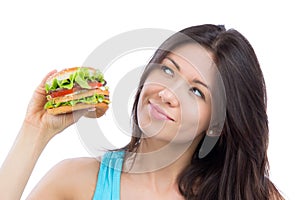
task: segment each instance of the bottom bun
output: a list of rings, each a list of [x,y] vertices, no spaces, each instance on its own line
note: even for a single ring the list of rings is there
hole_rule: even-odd
[[[77,110],[88,109],[90,109],[90,111],[86,114],[83,116],[90,118],[97,118],[101,117],[105,113],[108,108],[108,104],[104,103],[92,104],[87,104],[79,103],[81,104],[77,104],[74,106],[62,106],[55,108],[47,109],[47,111],[49,114],[56,115],[70,113]]]

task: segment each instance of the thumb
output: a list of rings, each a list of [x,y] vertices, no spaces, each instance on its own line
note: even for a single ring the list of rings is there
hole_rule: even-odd
[[[79,110],[72,112],[73,117],[73,121],[76,122],[83,116],[89,112],[88,109],[81,109],[83,110]]]
[[[64,119],[66,126],[69,126],[77,122],[81,117],[85,115],[88,111],[87,109],[81,109],[83,110],[79,110],[73,111],[74,112],[68,114],[64,114],[64,118],[66,119]]]

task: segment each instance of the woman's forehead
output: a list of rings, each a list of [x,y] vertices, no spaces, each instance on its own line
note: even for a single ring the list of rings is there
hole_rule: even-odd
[[[170,51],[169,55],[172,56],[176,57],[180,59],[184,59],[187,63],[188,62],[198,68],[206,68],[211,66],[214,62],[212,58],[212,53],[207,50],[199,44],[197,43],[190,43],[182,45]]]
[[[209,86],[209,83],[214,76],[215,73],[217,68],[212,58],[212,54],[200,45],[198,44],[185,44],[172,50],[166,57],[171,59],[179,65],[183,70],[186,66],[193,73],[201,76],[208,84]]]

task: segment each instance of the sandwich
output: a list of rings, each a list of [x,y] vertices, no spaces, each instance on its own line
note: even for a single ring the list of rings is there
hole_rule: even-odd
[[[102,72],[93,68],[89,67],[74,67],[65,69],[56,73],[51,76],[46,80],[45,87],[47,102],[44,106],[48,113],[54,115],[69,113],[78,110],[84,109],[88,109],[96,112],[89,112],[84,116],[94,118],[100,117],[105,113],[108,108],[109,100],[109,93],[108,88],[104,79]]]

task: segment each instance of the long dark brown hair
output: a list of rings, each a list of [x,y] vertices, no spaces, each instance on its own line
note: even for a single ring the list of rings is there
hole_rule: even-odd
[[[137,111],[137,105],[143,85],[151,69],[150,63],[160,63],[169,51],[165,51],[188,41],[178,39],[179,33],[187,36],[198,43],[212,54],[223,81],[226,93],[227,102],[225,123],[221,134],[217,143],[206,157],[199,159],[198,154],[202,141],[199,144],[188,167],[178,176],[178,186],[181,193],[186,199],[221,200],[253,200],[284,199],[270,180],[268,176],[269,165],[267,156],[268,138],[269,131],[268,127],[266,87],[261,69],[258,60],[252,47],[248,41],[244,36],[234,29],[226,30],[224,26],[219,26],[207,24],[187,28],[175,34],[165,41],[155,53],[142,75],[135,98],[132,113],[133,136],[130,143],[124,148],[128,151],[131,152],[137,149],[142,132],[138,126]]]

